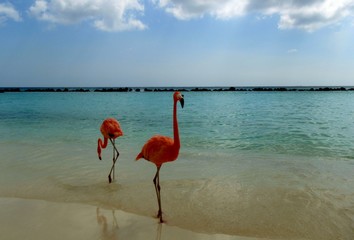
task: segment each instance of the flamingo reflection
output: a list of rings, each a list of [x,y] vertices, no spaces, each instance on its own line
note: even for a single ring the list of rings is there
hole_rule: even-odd
[[[117,240],[118,238],[118,230],[119,228],[116,217],[115,216],[115,212],[116,211],[112,210],[112,215],[113,221],[112,226],[109,227],[109,223],[107,222],[107,218],[101,212],[100,214],[100,210],[97,206],[96,211],[96,215],[98,224],[101,226],[101,239],[106,240]]]

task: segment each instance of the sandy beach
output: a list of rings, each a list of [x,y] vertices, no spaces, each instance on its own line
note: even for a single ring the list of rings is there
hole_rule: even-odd
[[[229,240],[240,240],[242,239],[249,240],[257,238],[240,237],[220,234],[208,234],[198,233],[168,225],[169,223],[159,224],[157,219],[140,216],[119,210],[110,210],[88,205],[72,203],[58,203],[39,200],[31,200],[15,198],[0,198],[0,225],[1,239],[13,240],[26,239],[28,240],[37,239],[84,239],[88,240],[95,239],[135,239],[147,240],[152,239],[156,240],[169,239],[173,240],[182,239],[187,240],[198,239]]]

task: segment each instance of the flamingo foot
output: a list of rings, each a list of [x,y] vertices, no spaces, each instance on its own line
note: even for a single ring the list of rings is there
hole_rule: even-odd
[[[157,215],[158,216],[156,217],[160,219],[160,223],[163,223],[164,222],[162,218],[162,211],[159,210]]]
[[[110,175],[108,177],[109,183],[113,182],[112,181],[112,179]]]

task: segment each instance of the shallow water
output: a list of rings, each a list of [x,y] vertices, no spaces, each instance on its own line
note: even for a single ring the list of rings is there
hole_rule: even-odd
[[[307,239],[352,239],[354,232],[354,95],[350,92],[268,92],[264,93],[248,92],[185,92],[185,109],[178,108],[178,116],[182,146],[177,162],[165,164],[161,170],[162,204],[167,224],[199,232],[266,238]],[[6,93],[0,95],[0,197],[13,197],[90,204],[111,209],[118,209],[145,216],[154,216],[158,210],[152,179],[156,170],[154,165],[143,160],[133,161],[147,138],[157,133],[172,136],[172,93],[167,92],[151,93],[92,93]],[[112,161],[112,148],[103,151],[103,162],[98,161],[96,150],[97,139],[100,135],[99,126],[105,117],[116,117],[120,122],[125,135],[117,140],[120,156],[117,163],[116,180],[113,184],[108,184],[107,177]]]

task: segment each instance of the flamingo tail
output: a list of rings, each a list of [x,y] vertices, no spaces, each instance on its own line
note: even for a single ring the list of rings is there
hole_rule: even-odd
[[[142,158],[143,158],[143,154],[141,151],[137,156],[135,160],[137,161],[138,160]]]

